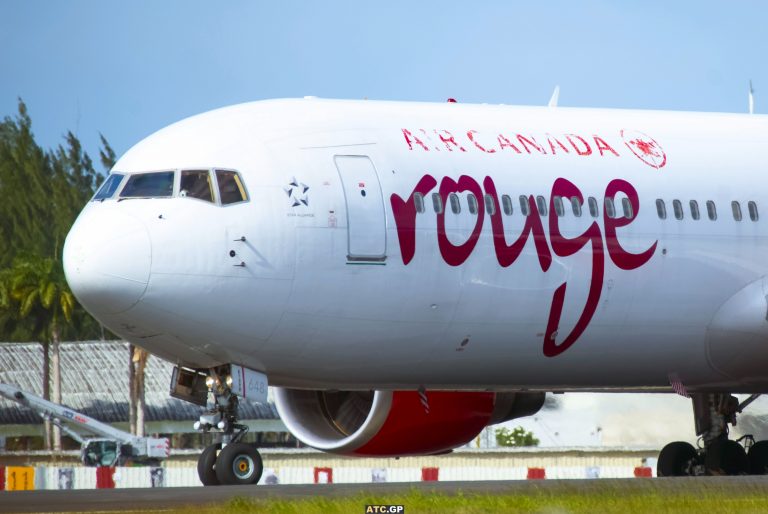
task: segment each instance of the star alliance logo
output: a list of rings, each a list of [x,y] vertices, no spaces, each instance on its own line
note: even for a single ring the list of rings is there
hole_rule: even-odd
[[[308,206],[309,202],[307,193],[310,187],[305,184],[298,182],[294,176],[287,187],[283,188],[292,203],[291,207],[296,207],[301,205]]]

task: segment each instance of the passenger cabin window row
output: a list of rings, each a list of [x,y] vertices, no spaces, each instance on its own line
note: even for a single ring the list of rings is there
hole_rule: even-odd
[[[227,205],[248,201],[248,195],[239,172],[229,170],[189,169],[176,171],[164,171],[130,174],[112,173],[93,197],[93,201],[103,201],[117,196],[118,200],[134,198],[170,198],[175,197],[188,198],[219,205]]]
[[[556,195],[553,199],[555,215],[562,218],[569,211],[576,217],[582,217],[582,203],[577,197],[565,198]],[[460,214],[462,210],[462,197],[466,198],[467,211],[471,214],[477,214],[479,207],[479,202],[473,193],[462,195],[455,193],[450,193],[447,198],[448,205],[452,214]],[[606,198],[604,204],[606,214],[611,218],[622,217],[632,219],[634,215],[631,203],[628,198],[622,198],[618,209],[615,204],[615,200],[611,198]],[[513,198],[506,194],[501,196],[501,212],[506,216],[512,216],[515,210]],[[535,208],[541,216],[548,216],[548,201],[543,195],[537,195],[534,200]],[[483,195],[483,206],[487,214],[494,215],[497,211],[496,201],[492,195]],[[431,195],[433,211],[438,214],[444,213],[443,199],[439,192]],[[596,218],[600,215],[599,202],[593,197],[587,197],[588,210],[591,217]],[[530,216],[530,206],[528,196],[520,195],[517,199],[522,216]],[[425,213],[425,205],[424,196],[416,191],[414,195],[414,203],[417,213]]]
[[[633,219],[635,215],[631,201],[626,196],[618,200],[606,197],[603,204],[606,217]],[[553,200],[555,214],[559,217],[565,216],[568,210],[576,217],[582,217],[582,203],[577,197],[567,198],[555,196]],[[447,198],[452,214],[460,214],[462,210],[461,196],[465,196],[468,211],[472,214],[478,214],[478,200],[472,192],[465,195],[451,193]],[[514,204],[512,198],[506,194],[501,196],[501,212],[506,216],[512,216],[514,212]],[[685,216],[685,206],[681,200],[675,198],[672,202],[672,214],[676,220],[683,220]],[[541,216],[548,216],[548,200],[539,194],[535,199],[535,208]],[[586,201],[590,217],[597,218],[600,214],[600,207],[596,198],[589,196]],[[702,215],[697,200],[689,200],[687,208],[692,220],[700,220]],[[493,196],[484,194],[483,204],[487,214],[494,215],[497,209],[496,202]],[[518,198],[520,211],[523,216],[530,216],[529,197],[521,194]],[[432,193],[432,203],[434,212],[438,214],[443,213],[443,201],[440,193]],[[705,204],[705,209],[708,220],[717,220],[717,209],[714,201],[708,200]],[[750,220],[755,222],[759,219],[757,203],[750,200],[747,204],[747,212]],[[667,208],[664,199],[657,199],[655,203],[658,217],[663,220],[667,219]],[[425,213],[424,196],[420,193],[414,193],[414,204],[418,213]],[[742,221],[742,211],[740,202],[732,201],[731,208],[734,220]]]
[[[685,209],[682,201],[678,199],[672,199],[672,214],[676,220],[683,220],[686,215]],[[688,211],[692,220],[700,220],[701,216],[699,204],[695,199],[688,202]],[[705,204],[706,215],[709,220],[713,221],[717,220],[718,215],[716,205],[714,201],[708,200]],[[756,223],[759,219],[758,208],[756,202],[752,201],[747,201],[747,208],[749,219]],[[735,221],[742,221],[743,217],[741,205],[740,201],[731,201],[731,208],[732,216]],[[663,220],[667,218],[667,210],[665,201],[662,199],[657,199],[655,203],[658,217]]]

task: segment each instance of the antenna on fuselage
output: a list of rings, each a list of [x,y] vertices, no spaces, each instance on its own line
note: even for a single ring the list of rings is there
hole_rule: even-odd
[[[557,107],[559,96],[560,89],[559,85],[556,85],[553,92],[551,97],[548,103],[548,107]]]
[[[749,82],[749,86],[748,103],[749,114],[754,114],[754,91],[751,79]]]

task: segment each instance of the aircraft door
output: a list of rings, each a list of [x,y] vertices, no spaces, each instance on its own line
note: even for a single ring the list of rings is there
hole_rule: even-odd
[[[356,156],[338,155],[334,158],[341,180],[346,204],[348,235],[348,261],[359,261],[382,262],[386,259],[386,222],[382,191],[374,165],[367,156]]]

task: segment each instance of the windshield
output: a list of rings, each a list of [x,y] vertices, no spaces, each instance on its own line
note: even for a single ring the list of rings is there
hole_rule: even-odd
[[[130,176],[120,195],[121,198],[150,198],[171,197],[173,194],[174,176],[174,172],[159,172],[136,174]]]
[[[219,189],[221,204],[224,205],[239,202],[247,201],[247,196],[239,175],[236,171],[215,170]]]
[[[122,181],[124,177],[124,174],[112,173],[106,180],[99,189],[93,198],[94,201],[100,200],[104,200],[112,197]]]
[[[87,466],[114,466],[117,460],[117,442],[109,440],[91,440],[86,443],[82,450],[82,461]]]

